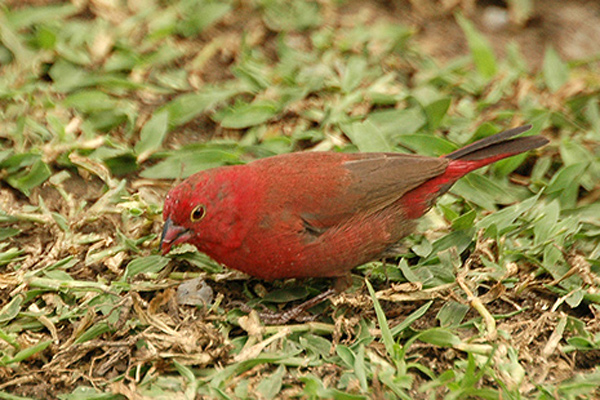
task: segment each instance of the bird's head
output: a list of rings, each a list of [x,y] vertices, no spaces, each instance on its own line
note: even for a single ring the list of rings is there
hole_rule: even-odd
[[[201,172],[191,176],[169,191],[165,200],[163,211],[164,226],[160,243],[160,247],[163,254],[168,253],[172,247],[179,244],[188,243],[195,245],[201,251],[210,253],[212,248],[222,246],[230,247],[239,245],[240,237],[240,232],[233,227],[239,227],[240,211],[244,206],[248,194],[246,181],[237,178],[236,167],[225,167]]]

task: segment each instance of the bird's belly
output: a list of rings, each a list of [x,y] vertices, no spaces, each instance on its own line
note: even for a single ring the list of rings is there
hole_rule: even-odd
[[[396,243],[403,237],[412,231],[414,221],[405,221],[394,214],[394,219],[367,218],[328,230],[318,237],[307,237],[305,233],[292,229],[271,229],[267,230],[257,229],[250,232],[238,249],[230,252],[217,260],[229,267],[239,270],[255,277],[267,280],[289,278],[328,277],[337,277],[347,275],[352,268],[380,258]]]

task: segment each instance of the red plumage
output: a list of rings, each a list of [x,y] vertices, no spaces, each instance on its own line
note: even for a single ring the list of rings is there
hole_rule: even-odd
[[[171,190],[167,196],[163,212],[165,223],[161,245],[162,253],[167,253],[173,245],[188,242],[220,263],[262,279],[313,277],[340,277],[348,274],[352,268],[388,254],[404,236],[412,232],[418,218],[430,208],[436,198],[446,191],[458,179],[471,171],[510,156],[542,146],[548,141],[540,136],[513,138],[531,127],[527,126],[506,131],[479,141],[440,158],[392,153],[362,153],[308,152],[287,154],[258,160],[247,164],[216,168],[193,175]]]

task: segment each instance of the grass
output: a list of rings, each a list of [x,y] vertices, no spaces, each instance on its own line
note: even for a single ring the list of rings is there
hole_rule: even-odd
[[[185,0],[166,2],[142,0],[121,5],[105,1],[11,3],[0,8],[0,143],[0,399],[243,398],[395,398],[576,399],[600,397],[600,295],[600,118],[598,66],[593,60],[566,62],[549,46],[540,71],[531,71],[517,45],[508,44],[507,57],[499,59],[468,18],[456,15],[471,52],[445,65],[422,53],[413,38],[414,32],[381,15],[364,17],[353,2],[257,0],[248,2]],[[246,316],[233,301],[278,309],[327,289],[329,281],[263,282],[230,272],[187,246],[166,257],[158,255],[162,200],[172,182],[200,170],[288,152],[306,150],[414,152],[436,156],[507,127],[527,123],[552,143],[537,151],[509,159],[461,179],[421,222],[418,232],[406,239],[402,258],[356,268],[353,289],[314,310],[315,321],[265,327],[253,312]],[[196,305],[176,287],[192,278],[203,278],[215,293],[210,305]]]

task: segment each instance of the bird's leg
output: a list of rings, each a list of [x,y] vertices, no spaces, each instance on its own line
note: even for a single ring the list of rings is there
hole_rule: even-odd
[[[263,305],[261,304],[265,311],[259,313],[259,317],[261,321],[268,325],[279,325],[284,324],[292,320],[297,320],[302,322],[313,321],[317,316],[309,316],[301,317],[300,315],[305,311],[321,303],[328,297],[336,292],[335,288],[331,288],[326,291],[285,312],[276,312],[269,310]],[[246,304],[238,301],[236,301],[232,304],[239,306],[243,312],[250,313],[254,309]]]
[[[316,316],[312,316],[301,318],[301,314],[307,310],[321,303],[336,292],[335,288],[331,288],[285,312],[278,312],[266,311],[259,313],[259,317],[265,324],[272,325],[281,325],[293,320],[298,320],[303,322],[315,320]]]
[[[319,304],[325,300],[330,296],[337,293],[341,293],[351,286],[352,282],[351,275],[349,274],[336,278],[332,288],[331,288],[287,311],[283,312],[276,312],[268,310],[263,304],[265,311],[259,313],[259,317],[265,324],[272,325],[281,325],[293,320],[304,322],[313,320],[318,316],[309,316],[301,317],[301,314],[307,310]],[[245,304],[236,302],[242,311],[248,313],[252,311],[252,308]]]
[[[348,273],[348,274],[340,276],[336,278],[335,279],[334,284],[333,286],[336,292],[339,293],[344,292],[344,291],[352,286],[352,277],[350,273]]]

